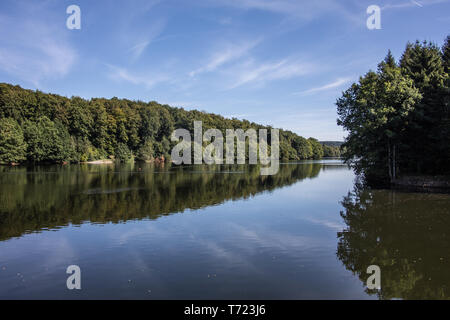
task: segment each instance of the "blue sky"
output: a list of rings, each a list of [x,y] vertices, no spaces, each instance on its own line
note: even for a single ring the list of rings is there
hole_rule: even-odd
[[[291,130],[305,137],[313,136],[323,140],[343,140],[344,133],[336,124],[336,109],[334,103],[343,90],[383,59],[389,48],[398,59],[408,41],[429,40],[441,45],[450,30],[450,0],[403,0],[393,1],[377,0],[319,1],[287,0],[145,0],[114,1],[98,0],[44,0],[40,1],[2,0],[0,6],[0,81],[67,96],[122,98],[149,101],[153,100],[188,109],[198,109]],[[81,8],[81,30],[66,29],[66,8],[73,3]],[[368,15],[365,11],[369,5],[378,5],[381,9],[381,30],[370,30],[365,26]]]

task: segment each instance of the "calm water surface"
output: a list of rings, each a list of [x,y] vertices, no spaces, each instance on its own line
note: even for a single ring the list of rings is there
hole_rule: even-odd
[[[353,172],[336,160],[282,164],[276,176],[261,177],[256,166],[225,166],[157,167],[142,164],[17,168],[0,167],[0,298],[39,299],[358,299],[398,298],[409,299],[450,298],[450,195],[410,193],[381,190],[369,191],[358,188]],[[367,267],[373,264],[380,265],[382,290],[378,292],[366,290]],[[81,290],[68,290],[66,269],[70,264],[81,267]]]

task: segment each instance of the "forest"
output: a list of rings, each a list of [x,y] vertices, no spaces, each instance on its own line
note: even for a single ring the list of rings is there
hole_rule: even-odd
[[[337,101],[338,123],[349,133],[343,146],[345,160],[360,174],[364,176],[369,185],[385,184],[395,182],[399,177],[408,176],[438,175],[445,176],[450,173],[450,79],[449,75],[450,57],[450,35],[442,47],[426,41],[422,42],[408,43],[399,61],[395,60],[390,50],[376,71],[370,71],[360,78],[358,83],[354,83]]]
[[[213,128],[221,130],[225,134],[225,129],[270,129],[271,127],[257,124],[246,120],[228,119],[215,114],[194,110],[188,111],[182,108],[177,108],[155,102],[132,101],[115,97],[111,99],[95,98],[88,100],[78,97],[67,98],[63,96],[25,89],[6,83],[0,83],[0,163],[5,164],[36,163],[73,163],[109,159],[123,162],[132,161],[152,161],[156,159],[164,159],[170,162],[170,153],[176,143],[171,141],[170,137],[174,129],[183,128],[193,133],[194,121],[203,121],[203,131]],[[311,138],[306,139],[290,131],[280,130],[280,154],[281,160],[319,159],[323,157],[340,157],[340,146],[321,144],[317,139]]]

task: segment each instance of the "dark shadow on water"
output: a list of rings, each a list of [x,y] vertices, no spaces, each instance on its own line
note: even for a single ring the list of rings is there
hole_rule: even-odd
[[[338,233],[337,255],[347,269],[359,277],[364,286],[369,276],[366,272],[368,265],[378,265],[381,270],[381,291],[365,290],[368,294],[377,295],[379,299],[450,299],[450,195],[446,194],[414,193],[385,190],[366,190],[357,184],[354,190],[343,199],[342,204],[344,210],[341,215],[346,225],[345,229]]]

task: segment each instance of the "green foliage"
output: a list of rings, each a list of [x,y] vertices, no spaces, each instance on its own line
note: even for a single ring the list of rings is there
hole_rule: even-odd
[[[447,75],[446,79],[447,81],[446,87],[448,88],[449,86],[448,84],[449,80],[448,76],[450,73],[450,36],[447,36],[447,38],[444,45],[442,49],[442,57],[444,68],[444,70]]]
[[[312,148],[312,155],[313,159],[321,159],[324,155],[323,147],[322,146],[319,142],[319,141],[313,138],[309,138],[308,141],[310,144]]]
[[[379,65],[377,72],[370,71],[346,91],[337,101],[338,115],[338,124],[343,126],[349,133],[344,145],[346,161],[354,166],[357,172],[365,174],[368,181],[374,183],[392,180],[405,173],[438,173],[448,170],[449,153],[450,143],[448,134],[448,101],[448,75],[444,71],[443,55],[434,44],[416,42],[414,45],[408,44],[398,66],[390,52]]]
[[[54,162],[71,161],[74,155],[74,151],[73,142],[66,128],[57,119],[56,123],[52,121],[45,116],[42,116],[34,122],[28,120],[25,124],[25,137],[28,144],[27,156],[29,161],[37,162],[48,161]]]
[[[101,159],[106,157],[106,156],[103,152],[102,154],[101,149],[99,149],[95,148],[90,141],[85,138],[75,138],[75,142],[71,142],[75,144],[76,152],[76,156],[74,157],[74,161],[79,162],[93,161],[96,160]]]
[[[123,162],[131,161],[132,155],[131,151],[125,143],[119,143],[116,149],[115,158],[120,161]]]
[[[22,129],[19,125],[14,119],[10,118],[4,118],[0,120],[0,162],[7,163],[17,163],[26,159],[26,150],[27,146],[25,142]]]
[[[151,161],[154,157],[154,151],[153,144],[151,141],[147,140],[142,147],[140,147],[137,153],[137,157],[136,155],[137,160],[144,161]]]
[[[341,156],[341,152],[339,147],[335,146],[331,146],[329,145],[323,144],[323,147],[324,157],[329,157],[336,158]]]
[[[293,139],[293,146],[296,151],[297,149],[298,159],[300,160],[309,159],[313,157],[313,150],[311,142],[303,137],[298,136]]]
[[[448,73],[445,72],[445,60],[443,60],[443,54],[436,45],[425,42],[421,43],[417,42],[414,45],[408,44],[400,62],[403,73],[414,81],[414,85],[418,89],[422,96],[421,100],[415,107],[409,118],[409,122],[408,135],[416,137],[416,143],[408,150],[406,155],[414,159],[415,168],[408,168],[420,172],[427,172],[430,166],[435,166],[440,167],[448,165],[448,159],[443,159],[442,154],[448,152],[448,115],[448,99],[449,95],[448,88]],[[421,156],[424,154],[428,155],[425,157]]]
[[[26,160],[34,162],[91,161],[116,157],[119,161],[127,161],[134,158],[147,161],[163,156],[168,161],[174,143],[170,141],[170,136],[175,128],[184,128],[193,133],[194,121],[203,121],[203,131],[213,128],[221,130],[224,135],[226,129],[267,129],[270,137],[270,126],[264,126],[244,120],[227,119],[222,116],[195,110],[189,111],[152,102],[133,101],[115,98],[109,99],[97,98],[86,100],[79,97],[68,98],[38,91],[25,90],[18,86],[0,83],[0,119],[10,118],[18,123],[24,131],[24,141],[27,145]],[[323,157],[322,146],[315,141],[307,140],[290,131],[280,130],[280,156],[285,160],[299,160]],[[21,161],[26,159],[19,157]]]

